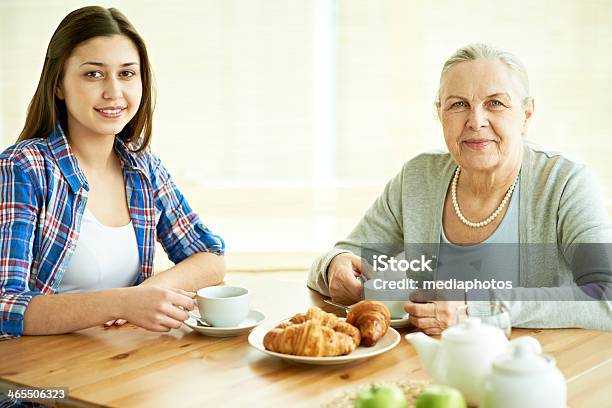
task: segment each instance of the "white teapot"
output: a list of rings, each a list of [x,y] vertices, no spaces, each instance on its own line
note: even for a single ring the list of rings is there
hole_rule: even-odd
[[[530,337],[522,337],[512,342],[511,352],[500,355],[494,362],[491,371],[484,381],[481,408],[511,408],[515,407],[528,408],[538,408],[542,407],[557,408],[564,408],[566,404],[566,383],[563,376],[556,366],[553,357],[541,353],[541,348],[537,340]]]
[[[505,351],[509,343],[503,331],[497,327],[481,323],[480,319],[471,317],[464,322],[449,328],[442,333],[441,340],[434,339],[420,332],[407,334],[405,338],[416,348],[423,366],[436,383],[452,386],[460,390],[470,405],[477,405],[481,399],[481,386],[484,379],[490,372],[494,359]]]

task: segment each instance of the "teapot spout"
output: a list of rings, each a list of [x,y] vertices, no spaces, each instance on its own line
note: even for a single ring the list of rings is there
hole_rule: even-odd
[[[433,377],[436,377],[434,370],[434,362],[440,343],[439,341],[428,336],[421,332],[415,332],[406,334],[405,339],[411,343],[416,348],[423,366],[428,374]]]

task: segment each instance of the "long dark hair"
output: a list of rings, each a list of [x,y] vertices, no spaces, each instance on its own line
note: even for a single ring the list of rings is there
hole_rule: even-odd
[[[152,130],[153,94],[152,73],[146,48],[143,40],[123,13],[113,7],[108,9],[98,6],[88,6],[73,11],[62,20],[52,37],[48,47],[40,79],[37,88],[28,108],[25,124],[18,141],[34,138],[46,138],[52,133],[58,120],[67,131],[67,115],[65,103],[56,96],[57,86],[61,82],[65,62],[77,45],[94,37],[101,36],[124,35],[132,41],[139,52],[142,84],[142,96],[139,108],[136,114],[120,132],[117,136],[135,151],[140,152],[147,148],[150,142]]]

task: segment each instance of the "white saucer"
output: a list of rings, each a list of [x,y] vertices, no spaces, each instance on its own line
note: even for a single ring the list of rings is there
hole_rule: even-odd
[[[229,337],[241,335],[247,333],[260,324],[265,320],[265,315],[258,311],[251,309],[248,314],[246,319],[234,327],[216,327],[199,325],[197,320],[201,318],[199,311],[197,309],[189,312],[189,318],[183,322],[184,324],[196,331],[204,335],[215,337]]]
[[[390,326],[394,328],[401,328],[408,327],[410,324],[409,320],[409,316],[410,315],[406,314],[405,318],[391,319]]]
[[[269,351],[263,345],[263,339],[266,333],[278,324],[259,326],[249,334],[248,339],[251,346],[264,353],[286,360],[304,364],[319,365],[337,365],[350,363],[370,358],[388,351],[394,348],[400,342],[400,336],[398,332],[392,328],[388,329],[386,334],[372,347],[368,347],[360,346],[350,354],[331,357],[309,357],[285,354]]]

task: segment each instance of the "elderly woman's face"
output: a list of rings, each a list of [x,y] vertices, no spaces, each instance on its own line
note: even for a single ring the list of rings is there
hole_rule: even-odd
[[[473,61],[459,63],[447,72],[442,83],[440,99],[439,116],[442,123],[445,140],[450,153],[463,169],[479,171],[492,171],[514,160],[520,160],[522,149],[522,137],[532,110],[532,103],[525,109],[517,91],[519,85],[508,67],[499,60],[482,59]]]

